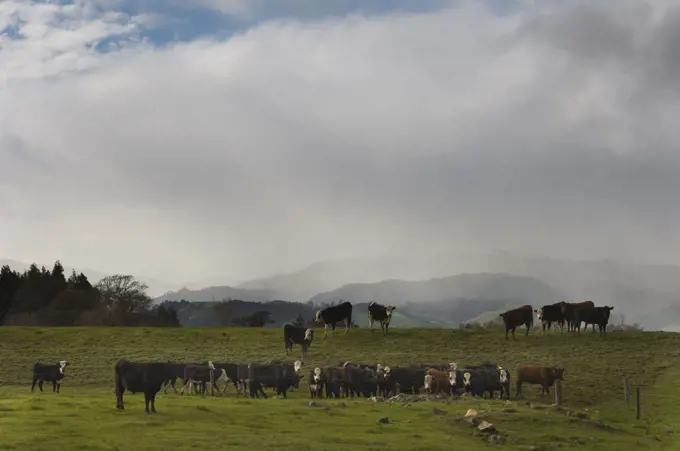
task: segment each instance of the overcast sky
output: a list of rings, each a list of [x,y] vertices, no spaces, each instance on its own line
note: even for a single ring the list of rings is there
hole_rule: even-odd
[[[575,258],[611,258],[674,263],[680,259],[680,1],[614,1],[577,2],[402,0],[383,1],[241,0],[106,0],[47,2],[3,0],[0,11],[0,257],[49,263],[59,258],[67,265],[185,281],[219,273],[243,279],[299,268],[318,260],[382,255],[386,253],[501,250]]]

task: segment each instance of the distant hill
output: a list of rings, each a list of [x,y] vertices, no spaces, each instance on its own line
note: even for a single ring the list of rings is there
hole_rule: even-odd
[[[310,302],[317,304],[322,302],[335,301],[342,299],[352,302],[373,301],[383,304],[402,305],[410,304],[413,308],[427,304],[442,304],[450,307],[454,302],[463,301],[497,302],[502,303],[547,303],[554,299],[564,297],[561,293],[542,281],[531,277],[522,277],[505,274],[462,274],[453,276],[420,281],[388,280],[376,283],[348,284],[329,292],[321,293],[311,298]]]
[[[680,304],[680,266],[627,263],[609,260],[583,261],[544,257],[525,256],[503,252],[495,254],[474,254],[446,253],[424,256],[394,256],[370,260],[346,260],[317,263],[297,272],[266,278],[262,278],[241,284],[240,288],[272,289],[278,299],[295,300],[308,299],[320,293],[329,293],[341,286],[390,280],[425,280],[434,277],[447,277],[453,274],[470,273],[504,273],[509,275],[529,277],[543,281],[563,295],[553,301],[564,299],[579,300],[591,299],[599,305],[615,305],[617,315],[623,315],[628,323],[639,322],[647,329],[660,329],[680,324],[680,313],[671,307]],[[550,303],[552,299],[546,299],[544,303]]]
[[[212,286],[210,287],[194,290],[185,287],[177,291],[169,292],[155,298],[154,301],[159,302],[166,300],[173,301],[179,301],[184,300],[194,302],[210,302],[219,301],[227,299],[235,299],[252,302],[264,302],[277,300],[275,291],[271,290],[249,290],[230,287],[232,286]]]

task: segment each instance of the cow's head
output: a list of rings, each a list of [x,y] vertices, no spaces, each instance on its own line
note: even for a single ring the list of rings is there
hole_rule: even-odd
[[[297,374],[298,373],[302,366],[302,362],[300,360],[296,360],[294,363],[294,370]]]
[[[465,387],[469,387],[471,383],[471,373],[467,372],[465,372],[464,374],[463,372],[463,377],[464,385]]]
[[[383,365],[379,364],[377,364],[376,368],[376,372],[379,372],[377,373],[383,372],[384,368]]]
[[[313,372],[313,379],[315,383],[319,382],[321,378],[321,369],[318,367],[316,367]]]
[[[508,380],[508,374],[507,370],[506,370],[499,365],[497,368],[499,372],[499,376],[501,384],[502,383],[506,383]]]
[[[536,314],[539,321],[542,320],[543,316],[543,308],[537,308],[539,309],[535,309],[534,311]]]
[[[63,375],[65,369],[67,365],[68,367],[69,362],[65,360],[62,360],[58,362],[59,366],[59,371],[61,375]]]
[[[304,340],[312,342],[311,341],[313,340],[314,330],[310,328],[306,329],[304,339]]]
[[[214,370],[216,369],[212,361],[208,361],[208,365],[209,369]]]
[[[602,309],[604,313],[604,318],[608,323],[608,319],[609,321],[611,311],[614,309],[614,306],[606,306]]]
[[[457,370],[457,363],[455,362],[451,362],[450,364],[449,362],[449,367],[450,371],[456,372]]]
[[[450,371],[448,374],[449,382],[451,386],[455,387],[456,383],[456,371],[454,370],[455,371]]]
[[[429,374],[426,374],[424,378],[424,387],[425,391],[427,391],[431,390],[433,377]]]
[[[389,366],[385,366],[384,369],[384,371],[385,377],[389,376],[391,370]]]
[[[393,310],[397,309],[395,308],[397,307],[389,305],[387,306],[386,307],[386,315],[389,317],[391,317]]]
[[[322,312],[321,310],[320,310],[316,312],[315,321],[317,323],[323,322],[322,321],[321,316]]]
[[[348,364],[349,365],[352,363],[348,361],[346,362],[341,366],[344,368],[346,368]]]

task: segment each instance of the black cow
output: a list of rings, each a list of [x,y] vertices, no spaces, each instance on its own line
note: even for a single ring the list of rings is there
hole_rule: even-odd
[[[65,360],[61,360],[55,364],[45,364],[37,362],[33,368],[33,377],[31,389],[32,393],[37,382],[41,392],[43,392],[43,381],[52,382],[54,392],[60,393],[60,388],[61,380],[64,376],[65,369],[69,364],[69,362]]]
[[[533,308],[529,305],[524,305],[524,306],[502,313],[498,316],[502,317],[505,327],[505,338],[508,339],[508,332],[512,330],[512,336],[515,340],[515,331],[518,326],[526,325],[526,332],[525,336],[528,336],[529,331],[533,326]]]
[[[183,380],[184,374],[184,367],[189,364],[198,364],[196,363],[177,363],[167,362],[170,370],[166,376],[167,378],[163,384],[164,393],[167,393],[167,387],[169,383],[176,394],[178,393],[175,385],[178,378]]]
[[[349,302],[342,302],[342,303],[334,306],[330,306],[316,312],[315,323],[324,323],[324,339],[326,338],[328,326],[330,325],[332,329],[332,335],[335,336],[336,323],[344,320],[346,327],[346,333],[348,333],[351,326],[352,318],[352,304]]]
[[[344,368],[340,367],[326,367],[322,369],[322,379],[325,392],[326,398],[330,398],[335,397],[336,399],[341,397],[343,390]]]
[[[219,392],[219,389],[216,383],[221,380],[228,384],[229,379],[226,373],[225,369],[216,367],[210,360],[207,364],[189,364],[184,367],[184,377],[183,375],[184,385],[180,393],[183,395],[185,389],[188,385],[191,391],[195,382],[199,387],[198,393],[205,394],[207,385],[210,381],[211,373],[212,371],[213,383],[213,388]]]
[[[307,351],[313,341],[314,329],[288,324],[283,325],[284,338],[284,342],[286,354],[292,351],[293,345],[296,344],[300,345],[302,349],[302,359],[306,358]]]
[[[420,388],[424,386],[424,379],[426,372],[426,368],[411,368],[399,367],[391,368],[387,365],[384,369],[384,377],[388,392],[397,395],[400,393],[410,393],[417,394],[420,392]]]
[[[258,396],[260,392],[265,399],[267,396],[264,392],[263,387],[267,387],[274,388],[277,395],[283,394],[284,398],[287,398],[287,392],[290,387],[298,388],[300,380],[304,377],[297,374],[303,363],[297,360],[294,365],[286,364],[250,364],[248,367],[248,383],[251,398]]]
[[[562,309],[562,301],[551,305],[547,305],[535,310],[538,319],[542,325],[542,333],[546,334],[546,326],[548,333],[553,322],[559,324],[563,333],[565,318]]]
[[[389,305],[385,306],[372,301],[368,306],[368,311],[369,327],[372,333],[373,331],[373,325],[375,321],[380,322],[381,330],[384,336],[388,333],[388,328],[392,318],[392,313],[397,307]]]
[[[580,335],[580,329],[582,320],[581,318],[583,309],[595,308],[593,301],[583,301],[585,302],[575,303],[561,302],[562,313],[567,323],[567,331],[577,331]]]
[[[123,393],[127,390],[133,393],[143,392],[145,397],[146,413],[150,413],[149,406],[151,406],[151,412],[156,413],[155,406],[155,396],[159,392],[164,381],[169,377],[166,376],[172,372],[171,364],[160,362],[132,362],[125,360],[118,360],[114,367],[115,379],[115,387],[117,403],[116,405],[117,409],[124,410]]]
[[[377,393],[377,382],[376,371],[367,367],[362,368],[358,366],[350,364],[345,364],[344,369],[343,380],[344,396],[353,398],[356,394],[357,398],[362,395],[365,397],[375,396]]]
[[[614,306],[605,306],[601,307],[586,308],[581,311],[580,319],[584,321],[586,329],[589,324],[597,325],[599,330],[600,336],[606,336],[606,330],[610,317],[610,313],[614,308]]]

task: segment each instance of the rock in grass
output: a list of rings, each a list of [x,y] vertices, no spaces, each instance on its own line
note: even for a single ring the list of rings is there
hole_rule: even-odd
[[[437,408],[433,408],[433,414],[436,415],[445,415],[448,413],[445,411]]]
[[[309,404],[310,407],[314,407],[321,408],[325,410],[329,410],[330,409],[326,406],[320,403],[314,401],[310,401]]]
[[[379,424],[388,424],[389,422],[389,421],[388,417],[382,417],[384,418],[380,418],[377,422]]]

